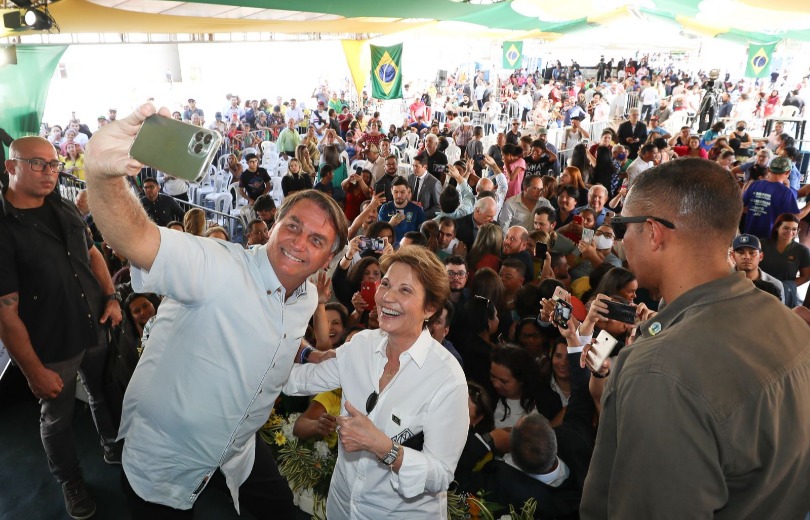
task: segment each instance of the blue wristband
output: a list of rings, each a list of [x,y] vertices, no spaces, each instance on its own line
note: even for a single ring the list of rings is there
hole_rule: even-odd
[[[308,360],[308,355],[315,350],[312,346],[308,346],[303,349],[300,355],[299,360],[300,364],[306,364]]]

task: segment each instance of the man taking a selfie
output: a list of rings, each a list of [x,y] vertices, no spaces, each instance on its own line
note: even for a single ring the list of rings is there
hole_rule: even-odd
[[[317,290],[306,279],[327,265],[335,253],[346,245],[347,225],[341,210],[332,199],[314,190],[296,192],[284,201],[267,244],[245,251],[239,245],[197,237],[155,226],[128,190],[125,177],[139,173],[141,165],[127,153],[145,118],[156,111],[149,103],[126,118],[104,127],[88,146],[86,156],[88,193],[96,222],[110,245],[131,261],[133,288],[139,292],[154,292],[166,296],[152,329],[150,343],[135,371],[125,397],[119,437],[125,439],[123,484],[133,518],[191,518],[194,503],[210,482],[223,477],[238,512],[241,505],[259,518],[271,511],[280,518],[293,518],[295,509],[287,482],[279,473],[265,442],[256,442],[256,432],[262,427],[288,374],[317,301]],[[233,313],[236,308],[251,308],[250,314]],[[159,115],[170,115],[164,107]]]

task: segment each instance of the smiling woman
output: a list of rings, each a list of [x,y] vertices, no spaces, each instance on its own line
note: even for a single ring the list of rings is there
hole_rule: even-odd
[[[420,246],[406,246],[382,258],[382,267],[385,273],[375,297],[379,313],[380,329],[360,332],[343,348],[337,349],[335,357],[319,364],[294,367],[284,391],[289,395],[308,395],[340,386],[343,390],[341,406],[342,416],[337,418],[340,443],[338,459],[329,491],[327,514],[329,518],[347,518],[351,515],[373,518],[443,518],[446,514],[446,491],[463,448],[469,423],[466,381],[458,362],[444,347],[433,339],[426,327],[426,320],[441,310],[450,291],[445,268],[433,253]]]

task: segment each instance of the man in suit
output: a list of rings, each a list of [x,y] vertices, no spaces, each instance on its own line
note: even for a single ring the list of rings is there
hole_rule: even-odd
[[[642,144],[646,142],[647,134],[647,128],[645,124],[640,121],[640,112],[639,108],[635,107],[629,110],[629,120],[619,125],[617,133],[618,135],[618,143],[627,147],[629,151],[629,158],[634,159],[638,156],[638,152]]]
[[[427,155],[423,153],[413,158],[413,169],[414,173],[408,176],[408,181],[412,194],[412,202],[420,204],[427,218],[432,219],[440,209],[439,200],[441,190],[441,186],[436,177],[428,174],[428,159]]]
[[[497,213],[497,204],[494,198],[487,196],[483,196],[475,203],[473,213],[455,220],[456,228],[456,238],[463,242],[469,251],[471,248],[479,227],[494,220]]]
[[[572,392],[562,424],[553,428],[545,417],[536,412],[523,416],[511,430],[509,438],[510,452],[503,459],[490,462],[479,472],[473,472],[470,466],[459,463],[455,475],[460,491],[485,492],[488,500],[506,506],[512,505],[519,511],[528,499],[533,498],[537,501],[536,518],[570,519],[578,518],[579,504],[593,449],[593,429],[590,422],[595,410],[593,401],[588,391],[588,371],[579,367],[580,353],[573,353],[568,356],[572,374]],[[489,448],[482,443],[474,449],[484,450],[474,455],[482,455]],[[481,458],[469,457],[476,460]]]

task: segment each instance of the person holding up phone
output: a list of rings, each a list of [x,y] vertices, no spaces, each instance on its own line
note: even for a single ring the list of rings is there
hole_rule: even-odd
[[[88,145],[86,155],[89,203],[97,224],[109,245],[131,261],[134,290],[167,295],[152,327],[149,346],[134,373],[125,396],[119,438],[126,440],[123,453],[123,485],[133,519],[185,518],[212,478],[223,473],[237,511],[240,505],[260,517],[271,511],[286,519],[294,516],[295,508],[287,481],[279,474],[267,445],[255,440],[287,376],[317,302],[317,291],[307,278],[328,265],[335,252],[346,246],[347,224],[342,211],[332,199],[314,190],[298,192],[284,200],[267,244],[247,251],[237,244],[200,238],[154,226],[129,190],[124,177],[137,175],[143,166],[127,153],[145,118],[158,111],[148,103],[131,114],[100,129]],[[232,313],[235,308],[251,309],[250,313]],[[169,111],[162,107],[159,117],[169,117]]]
[[[770,518],[803,518],[808,510],[810,462],[810,430],[796,426],[810,423],[810,340],[805,323],[771,295],[757,289],[749,279],[730,271],[727,260],[729,244],[737,232],[743,207],[738,184],[717,163],[687,158],[659,165],[640,174],[628,192],[622,214],[612,220],[640,286],[662,297],[667,306],[652,318],[638,324],[637,339],[618,354],[605,387],[595,449],[583,493],[580,515],[583,520],[615,518],[713,518],[720,520],[766,516]]]

